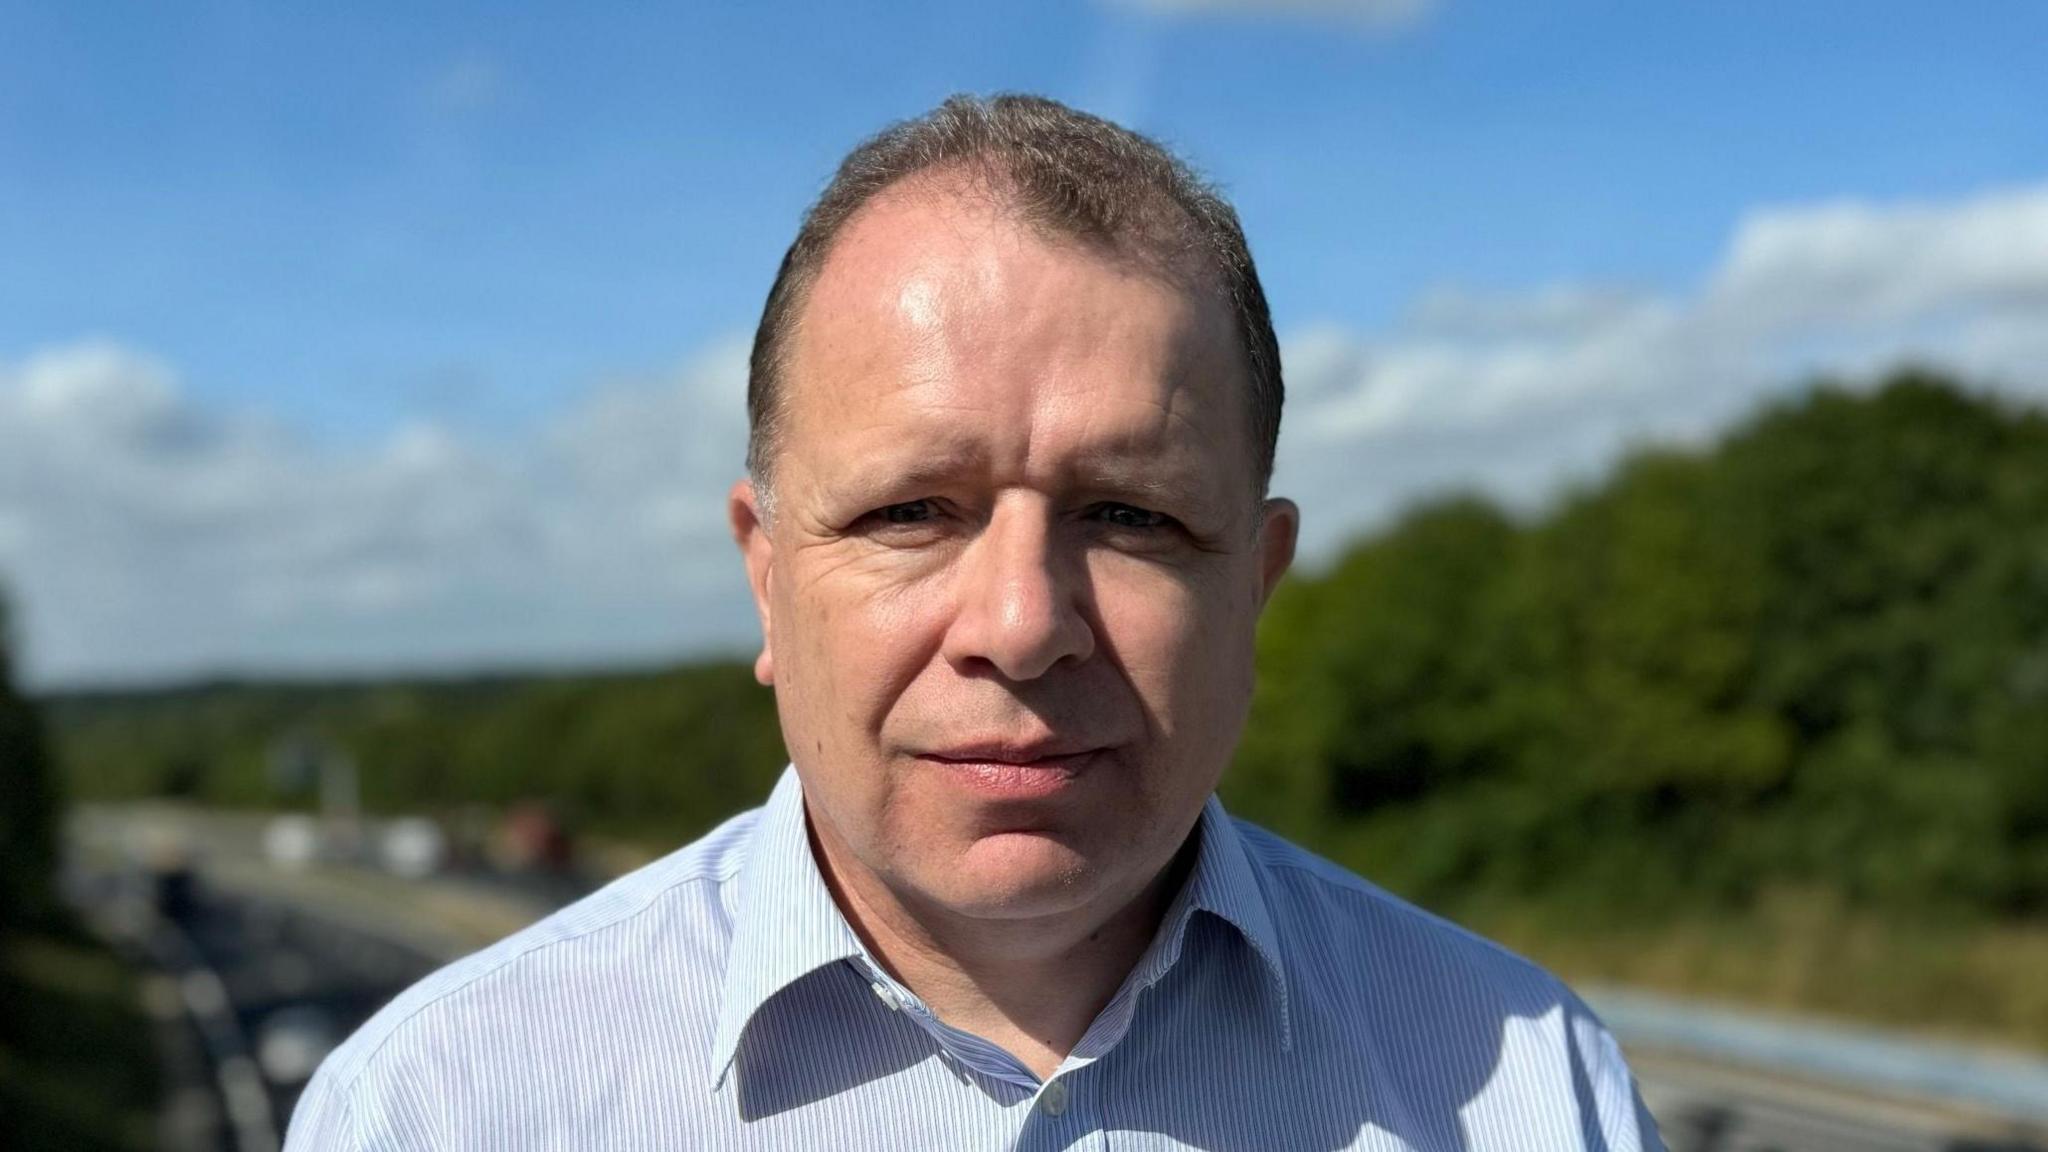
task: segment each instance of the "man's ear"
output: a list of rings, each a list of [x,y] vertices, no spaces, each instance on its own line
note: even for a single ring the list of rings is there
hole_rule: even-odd
[[[728,515],[734,538],[741,552],[762,632],[762,648],[755,662],[755,674],[758,682],[769,687],[773,684],[773,638],[771,614],[771,583],[773,543],[760,500],[751,479],[740,479],[730,491],[728,498]]]
[[[1262,609],[1292,564],[1295,552],[1299,529],[1299,510],[1293,501],[1281,497],[1264,501],[1258,545],[1261,569],[1260,605]]]

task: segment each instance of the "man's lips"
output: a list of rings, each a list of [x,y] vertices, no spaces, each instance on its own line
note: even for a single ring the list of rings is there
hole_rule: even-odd
[[[977,745],[921,754],[916,758],[941,769],[951,778],[980,792],[1004,799],[1033,799],[1050,797],[1072,786],[1100,756],[1104,749],[1062,746]]]
[[[1054,762],[1087,755],[1100,750],[1099,746],[1072,740],[1039,739],[1035,740],[996,740],[964,742],[923,752],[918,758],[961,763],[995,763],[1025,766]]]

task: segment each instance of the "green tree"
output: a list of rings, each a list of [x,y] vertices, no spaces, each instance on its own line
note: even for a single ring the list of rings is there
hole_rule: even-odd
[[[2048,420],[1911,370],[1866,391],[1826,386],[1763,412],[1705,451],[1638,453],[1602,482],[1525,525],[1471,499],[1425,507],[1351,549],[1329,572],[1289,582],[1261,630],[1261,683],[1229,795],[1236,809],[1306,838],[1367,874],[1436,903],[1537,894],[1632,911],[1743,899],[1770,884],[1823,885],[1858,903],[2020,915],[2048,904],[2048,473]]]
[[[12,647],[6,603],[0,600],[0,776],[5,778],[0,790],[0,943],[17,930],[42,923],[52,904],[59,802],[39,712],[15,685],[11,656]]]

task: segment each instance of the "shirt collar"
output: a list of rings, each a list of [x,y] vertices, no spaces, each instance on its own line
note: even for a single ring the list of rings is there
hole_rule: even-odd
[[[793,767],[785,770],[758,817],[747,857],[738,876],[733,932],[723,979],[712,1066],[713,1083],[721,1083],[733,1060],[747,1023],[768,1000],[797,980],[839,961],[863,955],[865,950],[825,885],[810,846],[801,787]]]
[[[800,783],[793,767],[786,769],[759,815],[747,857],[738,875],[733,933],[724,973],[712,1057],[713,1084],[721,1084],[734,1059],[747,1024],[768,1000],[800,979],[834,963],[867,955],[864,947],[830,893],[812,853]],[[1291,1047],[1289,993],[1279,934],[1243,836],[1213,794],[1206,802],[1198,822],[1200,839],[1190,875],[1163,920],[1160,935],[1140,961],[1135,983],[1149,987],[1177,964],[1193,912],[1204,911],[1232,925],[1255,951],[1272,979],[1283,1051]]]
[[[1276,1017],[1283,1051],[1291,1049],[1292,1034],[1289,989],[1280,936],[1254,862],[1241,832],[1213,794],[1206,802],[1198,823],[1200,840],[1191,874],[1163,920],[1160,938],[1140,963],[1139,984],[1148,986],[1164,976],[1178,961],[1189,925],[1195,912],[1206,912],[1233,926],[1259,957],[1272,982]]]

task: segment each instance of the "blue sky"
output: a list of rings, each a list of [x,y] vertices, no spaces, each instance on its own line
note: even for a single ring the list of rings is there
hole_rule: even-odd
[[[565,432],[634,397],[704,395],[748,330],[798,214],[850,143],[957,90],[1033,89],[1115,117],[1169,141],[1226,186],[1246,220],[1294,369],[1323,374],[1303,394],[1345,399],[1356,433],[1418,452],[1414,425],[1386,422],[1425,387],[1386,365],[1422,365],[1431,405],[1461,394],[1500,419],[1415,464],[1350,475],[1365,440],[1302,454],[1293,474],[1316,486],[1371,482],[1372,500],[1327,506],[1326,547],[1433,487],[1466,482],[1508,495],[1599,467],[1624,441],[1697,432],[1800,370],[1924,353],[1990,369],[2022,388],[2038,266],[1994,251],[1952,274],[1924,265],[1966,241],[1923,237],[1915,220],[2024,248],[2048,200],[2048,6],[2037,3],[1480,3],[1455,0],[1125,0],[1121,3],[514,6],[510,5],[0,4],[0,401],[12,387],[17,435],[63,394],[67,421],[138,404],[214,453],[204,491],[301,457],[327,471],[274,484],[327,492],[435,451],[541,486]],[[284,547],[297,582],[361,560],[206,517],[229,505],[92,504],[123,448],[105,439],[83,458],[0,471],[0,569],[17,588],[32,673],[52,682],[175,675],[214,669],[422,667],[639,656],[745,642],[736,575],[620,592],[544,580],[458,626],[449,605],[478,598],[469,578],[397,580],[396,569],[449,570],[425,526],[394,543],[379,515],[359,509],[361,544],[398,591],[252,612],[249,588],[206,592],[214,537],[253,556]],[[1592,433],[1561,435],[1519,404],[1498,333],[1549,307],[1579,325],[1574,363],[1625,336],[1666,357],[1727,332],[1701,315],[1747,313],[1804,291],[1745,275],[1806,275],[1818,262],[1862,269],[1846,298],[1879,281],[1961,285],[1910,314],[1870,310],[1729,365],[1722,397],[1671,425],[1641,421],[1647,401],[1605,392]],[[207,628],[159,636],[138,622],[165,611],[164,590],[107,574],[152,560],[190,579]],[[1507,474],[1478,466],[1503,440],[1549,445]],[[1971,331],[1900,341],[1953,311],[1974,300]],[[192,479],[157,459],[136,464],[158,490]],[[1738,305],[1714,305],[1728,283],[1759,286]],[[652,611],[675,623],[636,632],[629,620]],[[314,504],[301,515],[333,523],[347,511]],[[1770,323],[1729,337],[1761,348]]]

